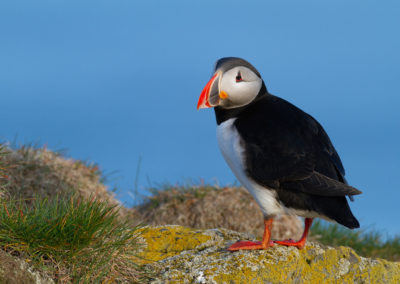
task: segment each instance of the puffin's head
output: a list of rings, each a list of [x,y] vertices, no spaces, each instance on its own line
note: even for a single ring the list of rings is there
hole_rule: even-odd
[[[226,109],[241,107],[250,103],[259,93],[262,86],[262,80],[258,71],[248,62],[240,58],[232,57],[226,57],[218,60],[215,65],[214,73],[210,80],[204,88],[201,94],[197,105],[197,109],[219,106]]]

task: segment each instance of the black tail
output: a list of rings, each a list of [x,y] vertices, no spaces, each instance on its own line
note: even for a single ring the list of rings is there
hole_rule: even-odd
[[[359,222],[354,216],[351,210],[345,197],[332,197],[312,196],[314,210],[327,217],[334,220],[340,224],[348,228],[352,229],[359,228],[360,226]]]
[[[277,192],[279,200],[288,208],[291,208],[299,210],[309,211],[318,213],[319,215],[327,217],[329,219],[334,220],[340,224],[347,227],[351,229],[357,228],[361,227],[358,221],[353,215],[348,204],[345,196],[321,196],[308,194],[301,192],[296,192],[291,190],[279,189]]]

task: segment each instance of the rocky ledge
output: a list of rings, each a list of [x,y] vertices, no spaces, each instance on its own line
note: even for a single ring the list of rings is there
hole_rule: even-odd
[[[276,245],[268,250],[227,252],[226,248],[238,240],[254,240],[254,236],[223,229],[214,229],[202,230],[170,225],[172,226],[145,227],[143,233],[144,247],[140,254],[145,262],[156,264],[158,278],[153,283],[319,283],[400,283],[400,263],[377,259],[371,259],[362,257],[349,247],[339,247],[335,248],[310,242],[301,251],[296,248]]]

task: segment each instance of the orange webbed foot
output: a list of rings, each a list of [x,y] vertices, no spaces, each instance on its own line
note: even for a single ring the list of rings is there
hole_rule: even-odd
[[[271,241],[267,244],[263,244],[263,243],[258,241],[254,242],[250,241],[238,241],[229,247],[227,250],[231,251],[244,250],[259,250],[266,249],[274,245],[275,244]]]
[[[258,242],[246,241],[239,241],[230,246],[227,250],[231,251],[244,250],[261,250],[266,249],[269,247],[273,246],[274,244],[270,239],[271,234],[270,233],[271,228],[273,220],[271,219],[265,219],[264,222],[264,227],[265,225],[264,231],[263,238],[261,242],[257,241]]]
[[[279,241],[274,241],[275,245],[276,244],[287,246],[294,246],[300,249],[304,248],[306,242],[305,240],[297,241],[297,242],[291,239],[287,239],[289,240]]]
[[[304,248],[304,247],[306,243],[306,239],[310,228],[312,224],[313,219],[311,218],[305,218],[305,226],[303,234],[300,240],[296,242],[291,239],[286,240],[282,241],[274,241],[275,245],[276,244],[287,246],[294,246],[300,249]]]

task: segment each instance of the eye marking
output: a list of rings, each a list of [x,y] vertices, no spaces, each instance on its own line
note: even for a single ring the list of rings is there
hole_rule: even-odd
[[[237,83],[243,81],[240,71],[239,70],[236,77],[236,81]]]

